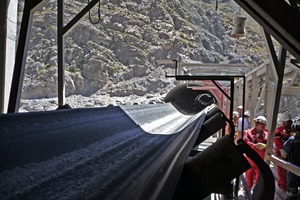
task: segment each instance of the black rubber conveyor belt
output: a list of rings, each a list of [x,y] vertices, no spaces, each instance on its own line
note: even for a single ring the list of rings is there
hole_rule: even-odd
[[[91,199],[171,199],[185,162],[195,142],[205,118],[205,114],[199,115],[195,120],[191,120],[178,132],[169,135],[155,134],[149,134],[143,129],[120,107],[69,109],[32,113],[0,114],[0,199],[70,199],[74,200]],[[168,105],[160,105],[159,110],[169,109]],[[142,112],[148,112],[144,107]]]

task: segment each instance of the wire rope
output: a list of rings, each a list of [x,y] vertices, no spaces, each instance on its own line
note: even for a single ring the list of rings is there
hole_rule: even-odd
[[[96,24],[99,23],[101,18],[100,17],[100,0],[99,0],[97,14],[98,12],[98,20],[97,21],[93,21],[91,17],[91,13],[90,0],[88,0],[89,14],[89,20],[92,24]]]

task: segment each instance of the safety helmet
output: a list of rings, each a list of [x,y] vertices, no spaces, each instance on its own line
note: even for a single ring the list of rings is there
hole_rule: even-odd
[[[243,107],[244,106],[240,105],[236,107],[239,109],[243,109]]]
[[[287,112],[283,113],[280,117],[280,121],[282,122],[283,121],[287,121],[291,120],[291,115],[288,113]]]
[[[267,124],[267,119],[263,116],[259,116],[253,119],[255,121],[253,122],[260,123]]]
[[[298,117],[297,119],[296,117],[293,121],[293,125],[292,123],[291,128],[296,129],[299,131],[300,129],[300,118]]]
[[[233,117],[239,117],[239,113],[237,111],[233,111]]]
[[[250,116],[250,111],[245,111],[244,114],[244,116]]]

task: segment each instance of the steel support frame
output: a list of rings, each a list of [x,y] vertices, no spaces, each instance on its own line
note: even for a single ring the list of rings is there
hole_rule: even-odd
[[[280,42],[283,47],[287,50],[300,62],[300,36],[299,38],[300,28],[299,24],[300,18],[300,12],[294,9],[286,2],[282,0],[234,0],[238,4],[251,16],[270,34],[278,41]]]
[[[49,0],[26,0],[24,7],[20,32],[21,33],[19,37],[14,70],[9,100],[8,108],[7,113],[13,113],[18,112],[19,108],[20,100],[25,68],[27,54],[29,43],[29,38],[32,26],[32,19],[34,12],[44,5]],[[93,0],[80,12],[64,27],[64,1],[58,0],[57,2],[58,6],[57,21],[58,60],[58,105],[62,107],[65,103],[65,79],[64,56],[64,35],[68,33],[89,10],[92,7],[100,0]]]
[[[273,154],[273,144],[275,133],[275,131],[279,109],[280,97],[281,97],[283,80],[285,65],[286,67],[286,56],[287,52],[281,45],[281,47],[278,53],[278,57],[277,58],[276,54],[273,43],[272,44],[271,36],[266,32],[264,32],[264,36],[266,41],[270,56],[272,63],[271,61],[270,65],[273,69],[273,70],[275,77],[275,82],[277,79],[277,85],[274,96],[270,98],[275,99],[273,105],[273,107],[269,106],[268,107],[268,113],[273,111],[272,115],[270,114],[272,117],[271,125],[266,149],[265,160],[268,164],[269,164],[271,160],[275,165],[278,165],[287,170],[295,174],[300,175],[300,169],[299,167],[279,158],[274,155]]]
[[[300,69],[300,64],[299,66],[300,62],[300,61],[294,60],[296,59],[291,59],[291,61],[290,61],[293,65],[299,69]]]
[[[0,96],[0,113],[3,113],[4,111],[5,90],[5,83],[6,77],[5,79],[6,69],[6,48],[7,28],[7,15],[9,2],[8,0],[4,0],[4,1],[0,7],[0,71]]]
[[[58,105],[59,107],[65,105],[65,75],[64,56],[65,50],[64,48],[65,44],[64,33],[63,35],[64,23],[64,0],[57,0],[57,53],[58,63],[57,61],[58,67]]]
[[[235,76],[225,76],[227,75],[221,76],[208,76],[188,75],[178,75],[178,61],[176,60],[172,60],[175,64],[175,75],[166,75],[166,78],[175,78],[175,79],[180,81],[193,80],[211,80],[220,91],[229,99],[230,103],[230,120],[232,120],[233,116],[234,93],[234,78],[242,78],[243,82],[243,90],[242,101],[243,109],[245,109],[245,103],[246,79],[245,75]],[[219,80],[230,81],[230,96],[228,96],[224,90],[216,84],[215,80]],[[234,194],[236,196],[238,196],[239,185],[240,181],[239,182],[239,177],[236,177],[235,183]],[[244,117],[243,115],[242,124],[242,134],[244,131]]]
[[[23,13],[21,26],[20,33],[18,43],[18,48],[17,48],[15,64],[12,81],[11,87],[10,98],[9,97],[8,111],[6,112],[11,113],[18,112],[19,108],[21,92],[23,82],[26,60],[28,47],[29,45],[29,36],[31,31],[32,23],[32,18],[35,11],[45,4],[48,0],[26,0],[25,3]]]
[[[286,110],[297,102],[300,101],[300,97],[298,96],[299,97],[289,103],[287,103],[289,104],[285,106],[278,111],[281,112],[282,112]]]
[[[287,51],[281,46],[281,47],[278,53],[278,57],[277,57],[271,37],[267,32],[264,32],[264,35],[272,62],[270,63],[274,76],[269,75],[269,80],[266,80],[266,83],[269,83],[268,86],[268,93],[269,93],[272,87],[274,92],[274,96],[269,94],[267,96],[271,99],[269,100],[273,99],[273,101],[267,101],[265,97],[265,102],[269,102],[266,108],[266,111],[267,117],[271,125],[269,125],[269,137],[267,143],[265,160],[269,163],[268,156],[266,155],[271,155],[273,152],[273,143],[277,121],[280,99],[281,95],[283,78],[284,74],[284,71],[286,63],[286,55]],[[271,78],[275,78],[274,81],[275,85],[273,86],[270,84],[272,82]]]
[[[210,80],[230,101],[230,118],[232,121],[233,114],[234,94],[234,78],[242,78],[243,82],[243,93],[242,98],[243,110],[245,107],[245,96],[246,86],[245,88],[246,79],[245,75],[236,75],[232,76],[228,75],[217,76],[213,75],[208,76],[208,75],[203,76],[197,75],[179,75],[178,69],[179,70],[178,64],[179,64],[177,60],[172,60],[171,63],[175,64],[175,75],[167,75],[166,73],[166,78],[174,78],[177,80],[181,81],[194,80],[194,81],[199,80]],[[217,84],[216,83],[217,80],[226,81],[230,81],[230,92],[231,90],[230,96]],[[242,133],[244,130],[243,131],[244,124],[244,120],[242,120]]]
[[[259,82],[259,78],[257,76],[257,71],[256,71],[252,74],[251,83],[251,95],[250,93],[251,97],[249,103],[251,107],[250,108],[250,114],[251,112],[253,117],[254,115],[254,118],[257,113],[256,107],[257,103],[258,101],[259,103],[258,97],[260,89]],[[251,125],[253,125],[252,119],[251,121]]]
[[[73,28],[96,3],[100,1],[101,0],[93,0],[74,17],[69,23],[65,25],[64,22],[64,1],[62,0],[57,0],[58,11],[57,16],[57,23],[58,51],[57,49],[58,57],[58,106],[60,107],[65,105],[65,68],[64,63],[65,41],[64,36]]]

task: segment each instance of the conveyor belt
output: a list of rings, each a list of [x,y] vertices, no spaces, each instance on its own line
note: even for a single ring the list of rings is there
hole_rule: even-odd
[[[205,114],[200,114],[192,117],[180,116],[172,123],[167,121],[161,125],[155,127],[156,118],[166,118],[178,112],[168,104],[143,106],[71,109],[32,113],[2,114],[0,120],[0,199],[81,199],[171,199],[185,162],[188,155],[192,149],[205,119]],[[156,108],[156,115],[145,114]],[[149,133],[144,130],[143,126],[150,128]],[[166,129],[167,134],[155,134],[159,133]],[[173,131],[175,123],[178,131]]]

